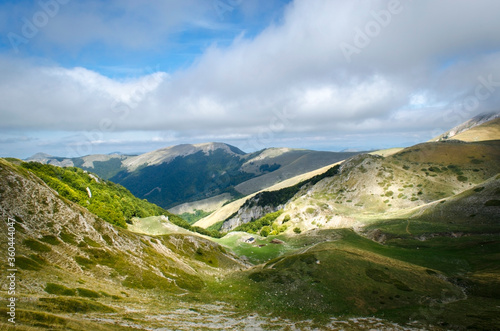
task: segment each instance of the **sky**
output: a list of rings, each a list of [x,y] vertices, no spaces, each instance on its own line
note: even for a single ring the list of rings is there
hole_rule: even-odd
[[[500,111],[500,0],[354,0],[350,1],[330,0],[46,0],[35,1],[0,1],[0,157],[26,158],[38,152],[64,157],[116,152],[136,154],[182,143],[225,142],[250,152],[269,147],[287,147],[334,151],[349,150],[368,150],[411,145],[431,139],[478,114]]]

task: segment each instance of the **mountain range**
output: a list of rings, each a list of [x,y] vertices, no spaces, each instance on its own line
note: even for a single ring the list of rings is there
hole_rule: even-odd
[[[15,159],[0,159],[0,208],[2,233],[15,233],[16,318],[19,329],[102,330],[151,329],[199,330],[208,329],[297,329],[493,330],[500,326],[500,134],[498,117],[486,120],[476,119],[442,138],[412,146],[368,153],[337,153],[281,148],[274,148],[248,154],[223,143],[174,146],[137,156],[97,155],[68,159],[36,154],[30,163]],[[161,207],[175,206],[172,210],[201,217],[193,226]],[[7,316],[8,286],[2,285],[2,315]],[[0,326],[8,330],[10,323],[2,320]],[[119,218],[108,218],[110,210]],[[152,204],[161,200],[160,208]]]
[[[220,196],[224,203],[234,198],[250,194],[291,177],[314,170],[357,154],[353,152],[321,152],[309,150],[282,148],[271,148],[252,153],[245,153],[233,146],[222,143],[206,143],[191,145],[187,144],[168,147],[136,156],[130,156],[118,154],[102,155],[91,155],[78,158],[65,158],[55,157],[45,154],[37,154],[26,160],[59,166],[75,166],[122,185],[128,189],[136,196],[154,203],[165,208],[170,208],[183,203],[196,201]]]

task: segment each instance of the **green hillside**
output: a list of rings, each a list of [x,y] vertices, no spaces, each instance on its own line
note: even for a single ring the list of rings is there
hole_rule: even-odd
[[[128,190],[121,186],[110,181],[104,180],[79,168],[73,167],[64,168],[41,164],[34,162],[20,164],[22,167],[31,171],[44,181],[48,185],[59,193],[63,197],[84,207],[104,220],[115,225],[126,228],[126,222],[135,217],[141,218],[151,216],[172,215],[165,210],[153,204],[135,197]]]
[[[129,191],[120,185],[100,178],[79,168],[73,167],[67,167],[65,168],[33,162],[24,162],[19,166],[34,173],[48,185],[56,191],[60,196],[80,205],[109,223],[123,228],[127,228],[127,223],[132,223],[132,218],[143,218],[163,215],[168,216],[170,222],[187,230],[209,236],[216,237],[222,236],[218,231],[212,230],[206,230],[198,227],[194,227],[180,217],[171,213],[164,209],[144,199],[137,198]]]
[[[237,194],[234,190],[234,186],[255,176],[254,174],[241,172],[240,168],[244,161],[238,155],[229,154],[219,149],[212,152],[208,156],[202,151],[183,157],[178,157],[167,163],[143,167],[132,172],[125,170],[110,179],[125,186],[136,196],[145,198],[154,203],[165,208],[171,207],[180,203],[199,200],[227,192]]]
[[[6,235],[9,227],[13,228],[15,239],[15,257],[12,261],[16,269],[16,330],[116,330],[129,329],[132,318],[142,328],[154,326],[154,322],[136,321],[129,312],[147,310],[149,314],[169,310],[180,305],[179,297],[203,291],[212,278],[242,268],[244,264],[218,244],[191,233],[154,236],[137,234],[105,222],[88,211],[58,194],[35,175],[29,166],[19,167],[0,158],[0,231]],[[36,171],[48,178],[64,177],[67,182],[82,180],[88,175],[77,169],[61,169],[48,166],[43,166]],[[2,286],[0,314],[7,317],[7,299],[12,296],[6,288]],[[0,329],[10,329],[8,321],[2,318],[0,322]],[[6,277],[6,269],[2,267],[0,275]],[[6,250],[1,255],[7,261]],[[101,192],[111,192],[103,188]],[[107,186],[113,184],[100,182]]]

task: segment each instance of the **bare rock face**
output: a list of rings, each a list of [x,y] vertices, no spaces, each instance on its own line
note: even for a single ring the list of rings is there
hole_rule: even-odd
[[[226,232],[231,230],[243,224],[245,224],[258,219],[269,213],[272,213],[277,211],[283,209],[283,205],[275,206],[262,206],[244,207],[239,209],[236,215],[225,221],[222,226],[221,231]]]

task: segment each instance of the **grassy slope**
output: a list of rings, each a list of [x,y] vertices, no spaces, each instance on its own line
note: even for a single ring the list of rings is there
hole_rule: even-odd
[[[484,144],[427,144],[413,147],[386,159],[368,160],[384,167],[388,176],[374,178],[385,185],[374,184],[384,191],[398,187],[411,192],[418,189],[414,178],[419,178],[428,190],[420,197],[433,201],[443,189],[459,193],[440,203],[416,203],[417,209],[408,209],[406,218],[391,218],[387,207],[377,214],[381,218],[365,216],[369,224],[363,231],[363,236],[347,229],[320,230],[307,231],[300,236],[279,236],[284,245],[269,244],[272,237],[265,239],[257,237],[257,245],[241,243],[249,235],[240,233],[217,240],[222,244],[255,263],[263,263],[250,269],[226,274],[225,279],[202,276],[205,286],[199,292],[191,291],[182,299],[190,308],[196,304],[223,301],[240,315],[256,311],[262,316],[272,315],[299,321],[315,319],[320,329],[334,316],[375,316],[401,323],[417,320],[416,326],[427,327],[432,324],[438,329],[494,329],[500,324],[500,275],[500,238],[496,215],[500,207],[490,206],[491,215],[484,213],[484,202],[497,199],[499,179],[491,174],[498,173],[498,143],[493,142]],[[93,278],[89,283],[106,292],[119,297],[118,301],[102,297],[98,301],[112,308],[135,305],[131,300],[144,305],[145,290],[114,283],[98,285]],[[231,266],[230,260],[214,260],[212,248],[200,254],[177,235],[154,238],[176,252],[191,252],[182,258],[202,262],[209,271],[215,264]],[[149,307],[158,314],[160,308],[167,309],[166,302],[173,299],[164,297]],[[346,197],[342,211],[349,212],[363,210],[354,204],[349,204]],[[448,165],[458,166],[463,176],[469,177],[467,182],[457,180],[457,169]],[[355,165],[351,178],[366,173],[359,169],[361,163]],[[132,316],[136,323],[146,323],[144,315],[136,314]],[[465,205],[474,207],[475,216],[462,212]],[[54,280],[66,279],[67,275],[56,270]],[[323,192],[324,196],[314,197],[331,201],[332,197]],[[332,182],[324,181],[319,188],[326,189]],[[116,291],[122,287],[131,299]],[[63,283],[73,289],[82,285]],[[118,313],[122,320],[130,315]],[[411,179],[415,185],[411,188],[407,184]],[[380,244],[364,236],[385,242]],[[439,166],[440,172],[428,170]],[[346,192],[354,198],[356,191]],[[89,281],[86,275],[80,279],[85,282]],[[212,308],[209,316],[218,313]],[[35,255],[26,258],[35,261]],[[29,309],[45,309],[38,306]],[[159,290],[158,294],[170,291]]]
[[[304,151],[292,151],[284,155],[288,160],[281,162],[279,157],[266,162],[276,162],[279,164],[283,164],[279,169],[267,174],[262,175],[239,184],[234,188],[239,192],[245,195],[248,195],[263,190],[284,180],[311,172],[337,162],[344,160],[359,153],[344,153],[326,152]],[[291,158],[288,155],[292,155],[296,153],[301,157]],[[259,164],[259,162],[254,163]]]
[[[16,221],[16,238],[17,297],[18,323],[48,328],[83,330],[87,329],[112,330],[117,328],[107,319],[112,318],[125,328],[128,324],[127,319],[127,310],[149,307],[154,311],[158,305],[165,307],[178,301],[177,296],[202,291],[211,278],[243,266],[223,248],[215,243],[192,234],[176,234],[157,236],[139,235],[106,223],[79,206],[57,195],[40,180],[25,169],[0,160],[0,191],[2,195],[0,202],[1,232],[7,234],[7,217],[14,217]],[[2,287],[1,304],[5,307],[7,295],[6,288]],[[105,319],[96,323],[86,320],[93,317]],[[7,271],[2,267],[1,277],[5,277]],[[6,261],[5,249],[1,258]],[[148,324],[144,321],[138,321],[139,325]]]
[[[358,222],[362,223],[381,218],[389,218],[408,213],[413,208],[422,206],[441,199],[453,196],[471,188],[496,175],[500,170],[500,140],[478,143],[462,143],[458,142],[430,143],[417,145],[385,158],[367,155],[358,156],[346,162],[340,175],[324,179],[311,188],[307,188],[287,205],[285,212],[290,214],[293,222],[305,230],[319,227],[339,227]]]
[[[452,137],[451,139],[454,139],[469,142],[481,141],[492,140],[500,140],[500,118],[495,119],[458,134]]]
[[[162,215],[173,216],[165,210],[157,206],[135,197],[127,190],[121,186],[105,180],[101,179],[78,168],[64,168],[41,164],[34,162],[20,164],[22,167],[32,172],[42,179],[45,183],[58,192],[61,196],[86,208],[109,223],[126,228],[126,221],[128,221],[133,217],[145,217]],[[91,198],[89,195],[87,188],[90,190]]]
[[[332,316],[377,316],[404,324],[416,320],[419,326],[458,329],[465,326],[472,328],[494,329],[499,321],[499,258],[500,240],[499,235],[464,236],[459,238],[435,237],[424,242],[410,239],[393,239],[382,245],[359,235],[350,230],[339,229],[335,230],[322,230],[295,237],[279,237],[287,242],[286,246],[266,245],[277,254],[281,256],[247,271],[232,275],[223,283],[210,284],[213,293],[264,314],[269,312],[297,320],[312,319],[325,322]],[[260,251],[252,256],[263,259],[272,258],[271,252]],[[240,253],[250,253],[252,249],[239,245]],[[433,228],[427,224],[427,232],[433,232]],[[377,227],[384,230],[384,222]],[[253,245],[254,251],[259,249]]]
[[[385,246],[346,230],[324,230],[310,232],[298,237],[279,236],[286,243],[282,246],[269,245],[269,239],[257,241],[262,247],[240,242],[251,235],[232,236],[221,240],[240,254],[249,255],[253,262],[261,262],[274,256],[282,257],[232,278],[239,291],[235,294],[226,287],[215,289],[236,300],[246,300],[253,310],[262,307],[262,311],[284,311],[297,318],[326,317],[333,313],[384,316],[403,323],[413,319],[446,328],[468,328],[494,329],[499,322],[500,252],[500,207],[490,201],[500,200],[498,176],[500,160],[499,141],[467,144],[453,142],[417,145],[383,159],[365,159],[355,164],[340,182],[345,191],[341,200],[327,192],[339,192],[334,186],[337,179],[323,182],[309,201],[316,207],[310,213],[314,218],[322,204],[340,200],[349,206],[335,207],[334,212],[355,215],[366,222],[365,234],[375,239],[383,238]],[[371,205],[371,215],[366,216],[366,206],[355,206],[366,191],[369,177],[375,178],[380,193],[373,201],[380,201],[378,205]],[[402,214],[399,208],[392,208],[381,200],[401,199],[401,193],[417,197]],[[329,231],[337,233],[341,238],[327,243],[320,242],[327,240]],[[370,169],[364,161],[372,162],[380,175],[370,173]],[[390,219],[397,214],[411,217],[402,219]],[[393,189],[398,195],[386,195]],[[449,196],[440,203],[434,201]],[[459,176],[468,177],[461,181]]]
[[[335,163],[319,169],[291,178],[267,188],[265,190],[254,193],[225,205],[221,208],[217,210],[210,215],[200,220],[193,225],[206,228],[218,222],[222,221],[226,219],[233,214],[238,211],[245,202],[252,197],[261,192],[268,191],[276,191],[285,188],[293,186],[301,182],[324,173],[339,163]]]

